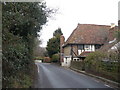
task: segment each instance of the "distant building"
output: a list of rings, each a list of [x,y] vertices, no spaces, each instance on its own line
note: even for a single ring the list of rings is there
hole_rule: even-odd
[[[113,40],[115,39],[110,32],[113,32],[113,30],[115,26],[112,24],[111,26],[103,25],[87,24],[78,24],[77,28],[75,29],[66,41],[65,43],[64,39],[65,40],[64,36],[61,36],[60,42],[61,54],[61,64],[62,66],[66,66],[69,67],[72,59],[74,61],[80,60],[84,60],[84,59],[88,54],[93,52],[101,48],[101,46],[102,46],[109,41]],[[111,36],[113,37],[110,37]]]

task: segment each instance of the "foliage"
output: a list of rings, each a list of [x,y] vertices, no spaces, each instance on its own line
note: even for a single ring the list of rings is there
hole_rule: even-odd
[[[62,32],[61,29],[61,28],[58,28],[58,29],[54,31],[53,36],[58,37],[59,37],[64,34]]]
[[[46,4],[41,1],[39,3],[37,2],[34,3],[30,2],[29,3],[25,2],[24,3],[20,2],[6,2],[2,3],[2,20],[3,28],[2,35],[3,41],[2,39],[3,47],[3,66],[2,64],[3,69],[3,73],[2,80],[3,88],[12,88],[17,87],[15,88],[23,87],[25,88],[30,86],[31,85],[33,81],[32,79],[34,74],[33,71],[34,64],[33,59],[33,48],[35,44],[35,42],[34,44],[35,39],[38,35],[37,33],[41,31],[42,25],[43,25],[47,22],[47,18],[51,12],[50,10],[46,8]]]
[[[3,60],[2,58],[3,63],[2,66],[4,70],[3,71],[3,87],[14,87],[12,86],[13,84],[14,83],[10,82],[14,80],[11,79],[15,77],[16,79],[15,81],[20,81],[22,80],[20,76],[18,74],[25,72],[32,73],[28,70],[32,70],[32,68],[28,66],[33,64],[30,63],[33,63],[28,56],[29,56],[28,48],[26,48],[25,43],[20,37],[12,35],[12,34],[8,32],[7,34],[6,32],[4,33],[5,37],[4,35],[3,40],[10,40],[8,41],[3,41],[3,45],[6,45],[4,46],[3,47]],[[15,83],[19,84],[17,82]],[[33,82],[28,82],[31,83]],[[24,75],[26,75],[25,73]],[[19,83],[20,85],[20,82]]]
[[[43,58],[45,56],[46,50],[45,48],[40,46],[41,42],[38,38],[35,38],[34,50],[33,51],[34,57],[39,57]]]
[[[84,66],[85,67],[85,71],[89,73],[95,74],[95,75],[103,77],[117,82],[120,82],[118,78],[119,78],[118,76],[120,75],[119,66],[120,68],[118,57],[117,59],[118,55],[114,53],[109,53],[109,54],[105,52],[96,51],[96,52],[89,54],[90,55],[86,57],[83,63],[83,61],[72,61],[71,63],[71,67],[79,70],[83,70]]]
[[[84,62],[82,61],[71,61],[71,67],[79,70],[84,70]]]
[[[48,52],[48,54],[51,58],[53,56],[51,55],[58,53],[59,49],[59,40],[58,42],[57,38],[54,37],[50,39],[49,40],[47,43],[47,48],[46,48]]]
[[[59,54],[53,54],[52,57],[52,62],[58,62],[59,60]]]
[[[118,55],[114,53],[108,53],[110,54],[103,52],[97,51],[93,53],[91,53],[87,58],[86,56],[85,63],[85,70],[88,72],[99,75],[100,76],[113,80],[118,82],[118,74],[119,76],[118,67],[119,69]]]
[[[108,53],[107,54],[110,61],[119,61],[119,54],[115,52],[112,52],[112,51]]]
[[[46,48],[48,52],[49,57],[52,57],[52,55],[60,52],[60,37],[62,34],[62,32],[60,28],[58,28],[53,34],[53,38],[49,39],[49,41],[47,43],[47,48]]]
[[[29,34],[32,35],[37,36],[37,32],[39,32],[42,27],[42,25],[44,25],[46,23],[47,19],[47,13],[45,11],[46,7],[45,3],[39,2],[41,3],[18,3],[20,2],[15,3],[11,3],[7,2],[9,3],[3,4],[3,28],[6,28],[15,35],[19,35],[23,37],[25,37]]]
[[[95,52],[91,53],[90,52],[89,56],[86,57],[85,62],[86,65],[85,66],[90,69],[90,68],[93,69],[94,68],[97,72],[98,70],[99,69],[101,60],[102,60],[106,57],[106,53],[103,53],[102,51],[102,53],[98,51]]]
[[[35,57],[34,60],[43,60],[44,58],[40,56],[39,57]]]

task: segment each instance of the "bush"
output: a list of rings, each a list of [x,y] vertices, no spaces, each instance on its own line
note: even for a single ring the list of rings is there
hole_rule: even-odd
[[[39,33],[42,28],[42,24],[43,25],[47,22],[47,18],[52,11],[46,7],[46,5],[44,1],[39,1],[41,2],[31,3],[33,2],[29,3],[9,2],[2,3],[2,47],[3,51],[2,66],[3,71],[2,76],[2,87],[5,88],[25,88],[29,87],[32,83],[34,74],[34,67],[33,67],[35,64],[33,60],[33,53],[34,41],[37,36],[38,36],[38,31]]]
[[[81,70],[85,71],[84,70],[84,62],[82,61],[71,61],[71,66],[70,67]]]
[[[35,57],[34,60],[43,60],[45,58],[41,57]]]
[[[85,63],[85,71],[96,75],[101,76],[105,78],[106,78],[119,82],[118,77],[119,73],[118,71],[119,67],[118,69],[119,66],[119,62],[118,64],[117,60],[118,62],[117,58],[117,54],[113,53],[115,54],[111,53],[108,53],[110,54],[103,52],[97,51],[93,53],[91,53],[87,58],[86,56]]]
[[[56,54],[52,55],[52,62],[58,62],[59,60],[59,54]]]
[[[95,51],[97,52],[90,53],[89,56],[88,55],[85,59],[85,67],[86,71],[87,69],[92,70],[99,72],[100,65],[102,60],[106,58],[107,54],[99,51]]]
[[[14,36],[13,34],[8,32],[4,32],[3,35],[3,46],[2,50],[3,49],[2,66],[3,69],[2,80],[3,87],[23,87],[21,86],[29,87],[30,84],[32,84],[32,79],[30,75],[32,74],[32,70],[33,70],[32,68],[33,62],[31,58],[30,59],[30,55],[29,48],[27,46],[27,42],[24,42],[23,39],[18,36]],[[25,81],[28,81],[29,79],[29,85],[27,82],[23,84],[21,84]],[[23,77],[26,76],[25,78]]]

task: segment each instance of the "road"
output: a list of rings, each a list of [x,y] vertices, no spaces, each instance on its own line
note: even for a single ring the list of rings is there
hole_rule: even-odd
[[[35,88],[106,88],[107,90],[111,90],[110,87],[102,82],[101,82],[94,78],[80,73],[78,73],[69,69],[58,66],[53,64],[45,63],[36,63],[38,70],[38,77],[37,82],[35,86]]]

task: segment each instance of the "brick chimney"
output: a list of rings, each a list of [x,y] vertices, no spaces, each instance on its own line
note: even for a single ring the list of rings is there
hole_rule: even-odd
[[[63,57],[64,50],[62,46],[64,45],[65,41],[65,39],[63,35],[61,35],[60,38],[60,61],[63,62],[63,61],[64,55]]]

